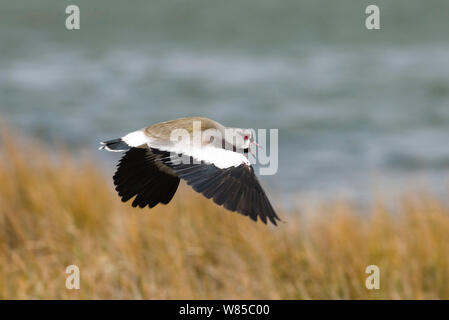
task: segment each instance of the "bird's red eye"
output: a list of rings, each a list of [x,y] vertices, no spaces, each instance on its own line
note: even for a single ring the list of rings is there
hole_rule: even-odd
[[[244,140],[248,140],[249,137],[246,135],[244,136]]]

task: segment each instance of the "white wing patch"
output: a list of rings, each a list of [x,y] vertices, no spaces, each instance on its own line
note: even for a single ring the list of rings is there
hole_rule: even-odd
[[[224,149],[211,146],[206,146],[198,147],[190,145],[182,144],[176,144],[172,145],[158,146],[153,145],[151,146],[161,150],[171,152],[178,154],[182,154],[193,158],[198,161],[204,161],[205,163],[212,164],[221,169],[232,167],[236,167],[242,164],[250,165],[249,161],[243,154]]]

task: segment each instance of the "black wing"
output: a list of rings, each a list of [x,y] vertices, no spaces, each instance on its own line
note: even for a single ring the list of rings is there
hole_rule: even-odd
[[[136,196],[131,206],[144,208],[146,206],[152,208],[159,203],[168,204],[174,195],[178,187],[180,180],[172,170],[157,160],[161,156],[152,153],[148,148],[131,148],[122,158],[117,166],[117,170],[113,178],[116,189],[123,202],[125,202]]]
[[[242,164],[236,167],[232,167],[221,169],[212,164],[204,163],[194,163],[192,158],[188,161],[182,161],[187,163],[182,163],[179,161],[172,161],[170,157],[166,154],[161,157],[161,161],[174,170],[174,172],[196,191],[208,198],[212,198],[215,203],[222,206],[231,211],[236,211],[256,221],[258,216],[265,224],[268,218],[271,223],[277,225],[276,220],[280,220],[273,208],[264,191],[260,185],[252,166]],[[159,151],[152,149],[154,153]]]

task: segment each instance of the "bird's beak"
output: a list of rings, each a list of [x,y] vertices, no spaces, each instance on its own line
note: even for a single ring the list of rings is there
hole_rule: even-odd
[[[257,146],[258,147],[263,149],[263,147],[259,145],[256,141],[251,141],[250,144],[253,144]]]

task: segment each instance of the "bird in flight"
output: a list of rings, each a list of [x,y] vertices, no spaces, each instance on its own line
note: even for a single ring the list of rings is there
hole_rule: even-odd
[[[201,117],[189,117],[158,123],[130,133],[120,138],[101,142],[101,149],[113,152],[126,152],[118,164],[113,178],[118,194],[124,203],[134,197],[132,207],[151,208],[160,203],[167,204],[172,200],[181,178],[196,191],[231,211],[235,211],[249,217],[255,221],[259,219],[266,224],[268,220],[276,226],[276,220],[280,221],[265,193],[258,181],[253,168],[245,155],[253,144],[257,145],[250,129],[230,128],[210,119]]]

